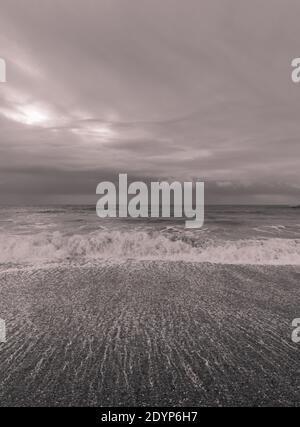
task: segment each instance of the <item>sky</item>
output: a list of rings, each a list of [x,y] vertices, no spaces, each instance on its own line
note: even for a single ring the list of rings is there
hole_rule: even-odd
[[[299,168],[300,146],[300,86],[291,81],[291,60],[300,56],[299,32],[300,0],[25,0],[0,0],[0,55],[7,63],[7,82],[0,85],[0,203],[86,203],[94,201],[97,184],[104,180],[115,180],[119,173],[127,173],[133,180],[204,180],[206,184],[206,199],[208,203],[289,203],[300,203],[300,179]]]

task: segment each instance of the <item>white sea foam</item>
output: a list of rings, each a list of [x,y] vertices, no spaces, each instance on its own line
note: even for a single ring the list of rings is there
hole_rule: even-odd
[[[275,238],[259,240],[251,239],[232,241],[207,241],[202,243],[193,241],[175,240],[158,233],[109,231],[99,231],[88,234],[68,236],[64,235],[59,232],[49,233],[41,233],[34,235],[13,236],[2,234],[0,240],[0,263],[21,263],[38,264],[47,262],[80,261],[86,261],[106,259],[124,260],[129,258],[135,259],[180,260],[198,262],[206,262],[226,264],[257,264],[280,265],[300,265],[300,239],[283,239]]]

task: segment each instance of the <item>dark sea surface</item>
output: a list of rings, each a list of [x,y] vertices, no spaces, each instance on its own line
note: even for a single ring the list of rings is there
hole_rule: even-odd
[[[33,264],[70,261],[81,262],[104,259],[167,259],[192,261],[196,262],[262,264],[296,265],[300,263],[300,209],[280,206],[206,206],[204,227],[197,229],[185,229],[185,219],[151,219],[125,219],[113,218],[101,219],[97,217],[94,206],[46,206],[42,207],[25,207],[21,208],[7,207],[0,208],[0,263]]]
[[[184,220],[142,220],[98,219],[94,207],[74,206],[44,207],[0,208],[0,316],[6,323],[6,342],[0,344],[0,406],[237,406],[300,406],[299,346],[291,340],[293,319],[299,318],[300,284],[300,210],[287,207],[257,206],[231,206],[207,207],[204,227],[200,229],[185,229]]]

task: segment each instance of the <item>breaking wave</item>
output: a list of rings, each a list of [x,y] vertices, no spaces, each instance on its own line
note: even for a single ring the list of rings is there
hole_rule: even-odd
[[[98,231],[91,234],[67,236],[59,232],[20,236],[2,235],[0,242],[0,263],[35,263],[73,261],[71,262],[107,259],[119,260],[130,259],[175,260],[229,264],[257,264],[280,265],[300,265],[300,239],[285,239],[273,238],[261,240],[214,241],[212,240],[200,243],[192,240],[174,239],[171,235],[167,237],[157,232],[149,233],[144,232]]]

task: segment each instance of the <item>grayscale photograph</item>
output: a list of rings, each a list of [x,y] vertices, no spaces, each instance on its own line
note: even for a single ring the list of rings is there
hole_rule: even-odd
[[[79,407],[98,408],[91,418],[98,423],[120,422],[128,425],[150,422],[200,422],[201,407],[300,407],[300,71],[300,0],[0,0],[0,407]]]

